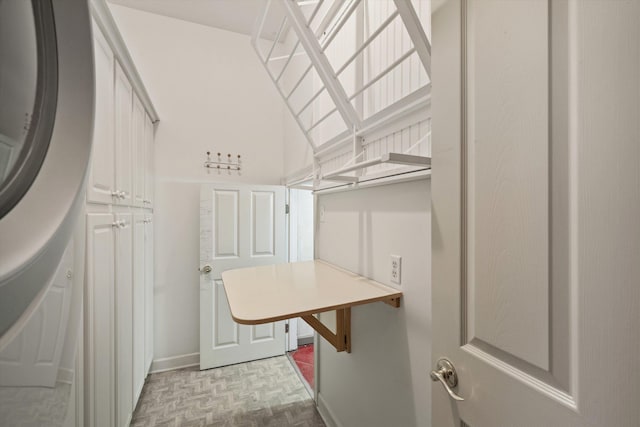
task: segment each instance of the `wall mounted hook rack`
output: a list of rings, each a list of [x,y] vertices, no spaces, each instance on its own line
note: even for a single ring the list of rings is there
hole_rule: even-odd
[[[216,169],[220,171],[241,171],[241,155],[239,154],[233,156],[229,152],[225,157],[221,152],[217,152],[213,159],[210,151],[206,151],[206,159],[204,163],[204,167],[210,169]]]

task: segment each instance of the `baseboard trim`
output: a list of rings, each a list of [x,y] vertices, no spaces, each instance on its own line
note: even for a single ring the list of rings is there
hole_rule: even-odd
[[[187,354],[157,359],[152,361],[149,373],[156,373],[168,371],[195,366],[199,366],[199,360],[200,356],[199,353],[190,353],[192,354]]]
[[[297,339],[297,343],[299,347],[305,345],[309,344],[313,344],[314,340],[314,336],[312,334],[311,336],[305,337],[298,337]]]
[[[337,422],[336,418],[331,410],[330,410],[323,397],[322,394],[319,393],[317,397],[317,408],[320,415],[327,427],[342,427],[342,425]]]

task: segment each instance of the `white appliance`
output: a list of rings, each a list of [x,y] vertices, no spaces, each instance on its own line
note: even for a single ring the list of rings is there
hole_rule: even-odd
[[[0,0],[0,425],[61,425],[65,416],[73,370],[59,366],[65,353],[75,354],[77,334],[67,333],[78,329],[82,299],[79,281],[74,279],[74,259],[72,236],[84,200],[85,178],[90,156],[93,125],[94,85],[91,22],[87,0]]]

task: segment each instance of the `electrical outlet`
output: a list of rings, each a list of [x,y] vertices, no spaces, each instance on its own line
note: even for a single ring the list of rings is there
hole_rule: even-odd
[[[391,282],[395,283],[399,285],[401,284],[401,262],[402,258],[398,255],[391,255],[391,263],[390,278]]]

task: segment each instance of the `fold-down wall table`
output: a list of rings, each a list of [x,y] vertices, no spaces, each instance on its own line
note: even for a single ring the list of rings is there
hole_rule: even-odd
[[[401,292],[395,289],[339,268],[324,261],[309,261],[263,266],[231,270],[221,273],[233,318],[237,323],[253,325],[294,318],[301,317],[339,351],[351,351],[351,307],[376,302],[384,302],[396,308],[400,306]],[[335,333],[312,315],[336,310],[336,320]]]

